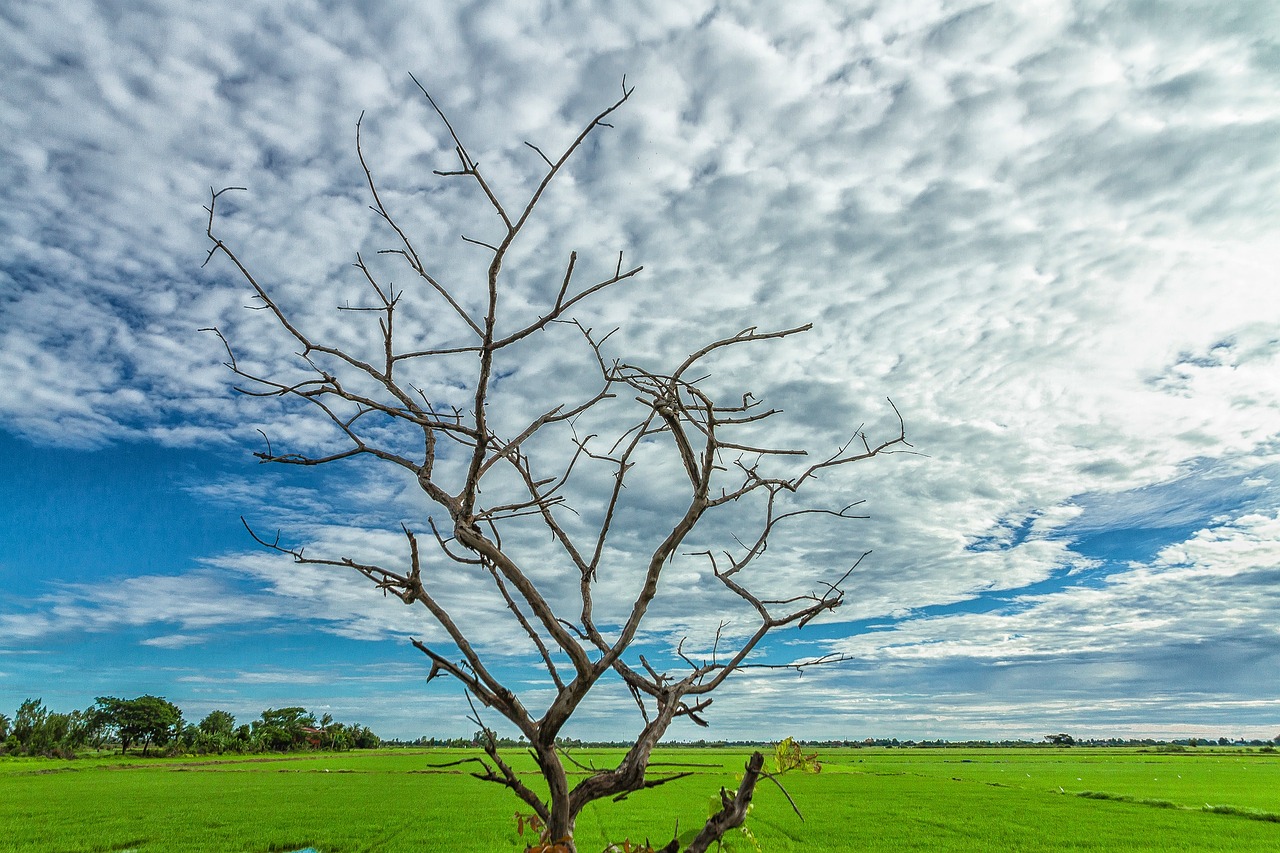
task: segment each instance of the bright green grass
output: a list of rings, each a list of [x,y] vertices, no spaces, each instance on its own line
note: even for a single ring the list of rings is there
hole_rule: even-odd
[[[876,754],[854,750],[828,753],[828,770],[863,770],[871,767],[870,772],[896,772],[977,781],[1041,791],[1062,789],[1065,793],[1098,792],[1168,801],[1177,805],[1200,808],[1208,802],[1280,813],[1280,755],[1219,751],[1207,751],[1165,754],[1112,749],[968,751],[888,750]]]
[[[1280,823],[1202,810],[1206,803],[1264,815],[1280,813],[1280,756],[1205,752],[1165,755],[1116,750],[1025,750],[827,750],[820,776],[787,776],[784,782],[807,818],[801,823],[774,785],[762,781],[749,822],[765,851],[843,851],[1280,850]],[[184,853],[191,851],[288,851],[312,846],[325,853],[364,851],[509,851],[515,847],[513,795],[467,776],[465,767],[429,771],[428,765],[470,755],[466,752],[405,750],[264,759],[258,756],[191,760],[108,756],[70,761],[0,759],[0,851]],[[587,810],[578,822],[579,848],[594,853],[609,840],[669,840],[676,817],[685,831],[703,823],[709,799],[721,784],[733,786],[748,750],[668,750],[655,757],[696,775],[614,804],[607,801]],[[575,751],[583,763],[616,763],[619,750]],[[533,773],[532,761],[517,752],[510,757],[518,771]],[[1076,796],[1084,791],[1102,792],[1109,800]]]

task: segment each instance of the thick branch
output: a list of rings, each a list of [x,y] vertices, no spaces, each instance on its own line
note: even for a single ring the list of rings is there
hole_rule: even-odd
[[[722,807],[716,814],[710,817],[700,832],[686,849],[686,853],[704,853],[728,831],[741,825],[745,820],[763,765],[763,754],[756,751],[748,760],[742,780],[736,792],[731,793],[722,787],[720,792]]]

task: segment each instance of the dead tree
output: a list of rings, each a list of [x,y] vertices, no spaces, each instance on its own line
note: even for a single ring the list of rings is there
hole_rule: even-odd
[[[291,399],[310,406],[337,431],[342,446],[321,454],[285,452],[270,445],[255,454],[262,462],[310,466],[372,456],[413,480],[441,515],[402,528],[407,552],[402,566],[377,565],[344,555],[316,556],[252,534],[257,541],[303,563],[354,569],[385,593],[426,609],[445,641],[411,642],[430,662],[429,680],[444,674],[523,733],[545,781],[545,795],[530,788],[499,751],[492,731],[474,714],[488,739],[477,777],[509,788],[544,822],[546,839],[572,852],[575,820],[586,804],[661,785],[685,774],[649,776],[650,752],[679,717],[702,725],[712,694],[734,672],[755,664],[750,657],[774,629],[803,625],[840,605],[851,569],[839,571],[816,591],[772,598],[754,590],[749,577],[779,527],[816,515],[857,519],[851,508],[804,508],[792,499],[822,472],[909,447],[900,415],[893,436],[873,444],[859,427],[845,446],[815,461],[796,449],[751,443],[750,432],[775,415],[747,391],[727,400],[704,389],[703,364],[726,349],[753,346],[806,332],[810,325],[767,331],[751,327],[706,343],[665,371],[609,357],[604,339],[572,314],[586,302],[640,274],[618,255],[608,272],[581,286],[574,278],[578,257],[573,251],[541,309],[523,317],[504,303],[504,263],[547,190],[573,156],[633,94],[624,81],[619,100],[593,117],[555,160],[527,142],[546,170],[520,208],[503,202],[439,106],[414,78],[455,144],[457,164],[435,175],[471,182],[494,217],[491,239],[462,238],[490,257],[480,293],[440,279],[383,201],[356,131],[356,146],[374,212],[396,241],[385,253],[406,264],[418,284],[399,291],[384,283],[357,253],[356,265],[374,303],[361,309],[378,317],[374,355],[365,357],[311,336],[218,233],[217,205],[227,189],[211,193],[208,215],[209,258],[224,255],[298,350],[305,378],[293,381],[246,368],[217,328],[242,393]],[[754,627],[730,637],[718,630],[708,654],[673,653],[682,670],[670,675],[632,648],[674,558],[687,555],[691,535],[705,520],[728,512],[748,519],[753,533],[735,537],[728,550],[697,550],[720,589],[750,614]],[[674,520],[640,556],[628,558],[637,585],[616,616],[598,618],[599,577],[617,569],[606,547],[619,522],[630,477],[653,460],[654,448],[673,457],[678,480],[669,494]],[[535,708],[499,676],[491,657],[459,618],[459,604],[446,605],[450,584],[461,572],[484,576],[547,679],[551,698]],[[573,332],[596,380],[587,388],[568,389],[559,403],[530,413],[495,411],[495,382],[520,347],[536,345],[553,330]],[[568,766],[556,739],[587,696],[605,680],[621,680],[640,710],[635,741],[614,768]],[[762,767],[759,755],[750,760],[738,791],[722,791],[723,810],[665,850],[703,851],[742,822]],[[446,312],[467,340],[402,342],[396,321],[407,310]],[[443,404],[412,381],[426,369],[457,370],[470,370],[465,405]],[[589,506],[571,507],[566,497],[588,469],[607,472]],[[580,435],[575,427],[612,406],[621,425],[609,439]],[[522,551],[510,529],[537,524],[555,553]],[[427,530],[445,569],[429,568],[418,537]],[[547,594],[548,578],[570,579],[570,603]],[[826,656],[781,665],[799,668],[831,660]]]

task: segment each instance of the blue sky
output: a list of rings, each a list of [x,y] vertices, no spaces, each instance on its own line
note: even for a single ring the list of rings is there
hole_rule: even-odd
[[[861,422],[873,436],[893,431],[892,397],[921,456],[890,456],[820,480],[812,497],[836,505],[864,498],[870,519],[844,528],[819,524],[776,544],[763,586],[805,590],[870,549],[839,612],[768,645],[766,661],[837,651],[850,660],[803,675],[746,671],[713,706],[711,731],[672,730],[672,737],[821,737],[1276,736],[1280,724],[1280,238],[1280,13],[1273,2],[878,2],[702,3],[653,0],[603,15],[593,3],[379,3],[363,11],[320,3],[27,3],[0,7],[0,49],[7,58],[0,124],[0,713],[35,695],[56,708],[85,707],[97,695],[163,694],[196,719],[219,707],[248,720],[265,707],[302,704],[396,737],[471,732],[460,691],[427,674],[407,636],[432,636],[426,615],[380,595],[359,578],[290,563],[253,545],[238,518],[316,553],[403,561],[400,522],[423,528],[427,502],[393,473],[362,463],[305,472],[256,465],[262,429],[278,447],[320,449],[333,439],[301,409],[235,395],[219,341],[197,329],[218,325],[252,363],[291,364],[291,347],[246,305],[247,289],[220,258],[202,269],[209,187],[246,186],[223,210],[226,237],[308,328],[358,348],[366,332],[331,309],[361,295],[350,262],[389,243],[370,211],[354,149],[354,123],[363,110],[365,151],[389,202],[458,288],[476,282],[478,256],[457,235],[486,233],[482,200],[430,174],[451,165],[452,144],[407,74],[426,83],[505,198],[524,193],[540,162],[524,141],[555,150],[617,94],[624,73],[636,94],[547,198],[509,273],[516,300],[534,297],[575,249],[585,269],[611,269],[619,250],[646,270],[626,291],[582,307],[583,322],[620,331],[610,342],[620,356],[662,364],[744,326],[816,325],[805,337],[716,364],[714,382],[739,383],[786,411],[777,438],[829,453]],[[655,659],[740,617],[706,586],[705,566],[678,560],[642,638]],[[572,349],[555,344],[527,351],[502,379],[515,414],[575,382]],[[470,581],[457,583],[457,606],[474,606],[476,639],[537,700],[519,637]],[[660,470],[616,539],[614,561],[623,567],[658,535],[667,500]],[[571,734],[621,738],[638,725],[634,708],[610,687],[585,707]],[[727,523],[707,531],[708,546],[736,531]],[[427,334],[436,320],[426,313],[406,331]]]

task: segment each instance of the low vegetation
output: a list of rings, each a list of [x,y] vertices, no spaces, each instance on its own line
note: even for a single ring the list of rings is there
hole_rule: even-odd
[[[122,754],[139,747],[144,756],[154,749],[165,755],[190,755],[360,749],[379,747],[381,740],[367,725],[336,723],[328,713],[318,717],[301,707],[264,710],[258,720],[238,725],[232,713],[215,709],[194,725],[184,719],[181,709],[161,697],[146,695],[130,699],[100,696],[92,707],[65,713],[50,711],[40,699],[26,699],[11,719],[0,713],[0,755],[72,758],[86,750],[119,749]]]

